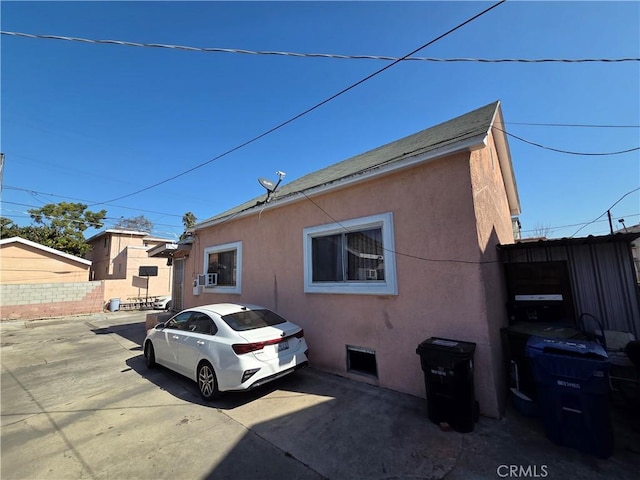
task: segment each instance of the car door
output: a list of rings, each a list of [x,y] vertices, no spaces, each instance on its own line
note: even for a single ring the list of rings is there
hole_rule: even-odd
[[[204,355],[215,365],[217,363],[215,358],[211,358],[211,352],[215,343],[215,335],[217,332],[217,328],[214,322],[207,314],[199,312],[194,312],[187,322],[186,331],[180,336],[179,361],[183,374],[195,379],[195,372],[198,360]]]
[[[181,371],[179,360],[179,354],[181,338],[186,331],[187,323],[193,312],[183,312],[175,316],[165,323],[165,327],[162,329],[161,340],[154,345],[157,362],[168,367],[176,371]]]

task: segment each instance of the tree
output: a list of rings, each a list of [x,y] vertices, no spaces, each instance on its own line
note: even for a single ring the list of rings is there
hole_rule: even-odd
[[[18,236],[73,255],[82,256],[91,248],[86,242],[83,232],[89,228],[101,228],[107,212],[103,210],[96,212],[87,210],[87,204],[62,202],[58,204],[48,204],[36,209],[27,210],[33,221],[33,225],[22,227],[18,226],[9,219],[3,218],[0,222],[1,236],[4,238],[8,236]]]
[[[192,227],[196,224],[197,220],[196,216],[190,210],[183,215],[182,220],[184,227],[184,232],[183,232],[180,237],[180,241],[187,237],[187,230]]]
[[[16,229],[19,228],[12,220],[6,217],[0,217],[0,238],[7,238],[11,237],[16,236]]]
[[[139,216],[131,218],[127,218],[121,217],[115,225],[115,228],[125,230],[129,230],[145,232],[149,233],[153,230],[154,224],[143,215],[139,215]]]

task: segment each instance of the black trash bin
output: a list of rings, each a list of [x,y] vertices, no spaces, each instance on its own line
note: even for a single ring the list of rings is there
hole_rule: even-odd
[[[605,350],[594,341],[549,339],[534,336],[530,338],[527,344],[527,354],[530,358],[537,391],[538,412],[544,424],[547,437],[557,444],[574,448],[601,458],[607,458],[612,455],[614,447],[614,435],[609,413],[609,395],[610,391],[609,374],[609,361]]]
[[[464,433],[473,431],[475,422],[478,416],[478,410],[475,398],[473,375],[474,368],[473,359],[476,343],[432,337],[419,344],[415,353],[420,354],[422,369],[424,373],[427,401],[428,418],[436,424],[447,422],[455,431]]]

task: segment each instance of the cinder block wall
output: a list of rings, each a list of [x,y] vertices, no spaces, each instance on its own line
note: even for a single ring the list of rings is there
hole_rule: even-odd
[[[58,317],[72,315],[95,313],[103,311],[104,305],[104,281],[93,281],[89,282],[55,283],[31,284],[18,284],[0,285],[0,319],[5,320],[23,320]]]

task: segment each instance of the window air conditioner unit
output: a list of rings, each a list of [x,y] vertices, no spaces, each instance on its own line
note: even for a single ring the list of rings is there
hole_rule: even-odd
[[[369,280],[377,280],[377,270],[373,269],[368,269],[366,272],[366,279]]]
[[[218,274],[216,273],[206,273],[208,274],[203,275],[205,281],[204,285],[205,287],[216,286],[217,284]]]

